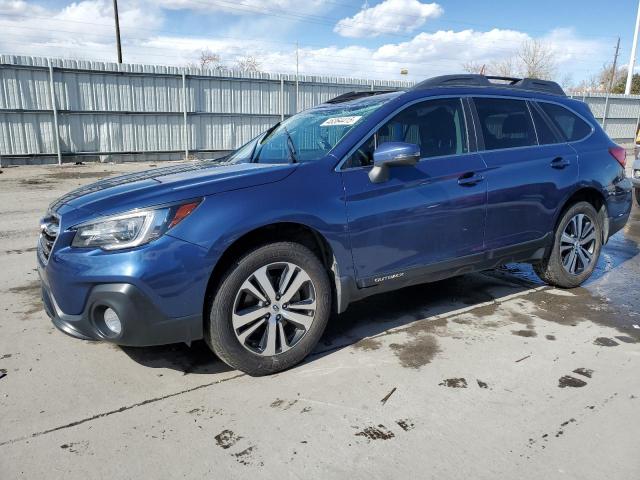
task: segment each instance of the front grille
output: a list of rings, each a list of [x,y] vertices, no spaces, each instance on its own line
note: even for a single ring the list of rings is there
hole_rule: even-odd
[[[54,215],[49,215],[41,221],[41,228],[38,251],[44,263],[47,263],[59,232],[59,219]]]

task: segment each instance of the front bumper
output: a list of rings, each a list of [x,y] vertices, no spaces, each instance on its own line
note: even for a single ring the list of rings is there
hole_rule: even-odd
[[[92,288],[83,311],[77,315],[66,314],[61,310],[46,283],[42,281],[42,297],[45,310],[57,328],[70,336],[86,340],[100,340],[128,346],[147,346],[181,342],[189,343],[202,337],[202,315],[195,315],[178,318],[169,318],[157,309],[149,299],[133,284],[120,283],[97,285]],[[122,325],[121,333],[116,335],[104,324],[103,314],[107,307],[116,312]]]
[[[147,346],[183,342],[188,343],[203,337],[202,311],[212,263],[203,248],[166,235],[143,247],[117,252],[105,252],[98,249],[75,249],[68,246],[70,241],[61,233],[48,260],[41,255],[40,246],[38,252],[38,272],[41,280],[43,301],[46,311],[57,328],[76,338],[105,341],[128,346]],[[103,315],[107,307],[115,311],[121,323],[121,331],[116,336],[105,324]]]

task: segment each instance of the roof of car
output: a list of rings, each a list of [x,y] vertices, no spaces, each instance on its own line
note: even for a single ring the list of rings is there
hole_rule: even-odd
[[[440,88],[472,88],[485,89],[490,88],[511,89],[523,92],[532,92],[555,96],[566,97],[566,93],[559,84],[553,81],[530,78],[521,78],[488,76],[476,74],[460,74],[458,75],[448,75],[433,77],[423,81],[408,89],[408,91],[422,91]],[[324,104],[354,103],[364,101],[373,97],[383,96],[392,98],[407,91],[373,90],[354,91],[342,94],[329,100]]]

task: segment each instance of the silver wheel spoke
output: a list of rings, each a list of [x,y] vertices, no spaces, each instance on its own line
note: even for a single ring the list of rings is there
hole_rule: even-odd
[[[281,299],[282,302],[285,303],[289,302],[294,295],[298,292],[305,282],[310,281],[309,277],[304,271],[300,270],[297,273],[291,284],[284,293]]]
[[[248,324],[257,320],[269,313],[268,309],[264,307],[249,307],[249,308],[242,310],[238,312],[234,312],[232,316],[233,327],[236,329],[240,329]]]
[[[563,264],[567,269],[571,271],[571,267],[574,262],[576,256],[576,252],[573,248],[570,253],[566,256],[563,262]]]
[[[564,243],[573,245],[575,239],[565,232],[562,235],[561,239],[561,243]]]
[[[279,334],[281,352],[285,352],[291,348],[287,342],[286,336],[282,322],[278,322],[278,336]]]
[[[265,333],[266,337],[264,340],[264,344],[265,346],[263,352],[264,355],[271,356],[276,354],[276,342],[277,328],[277,324],[275,320],[268,322],[267,328],[265,329]]]
[[[282,312],[285,319],[304,328],[304,329],[308,330],[312,323],[314,318],[313,316],[308,316],[303,314],[297,313],[290,311],[286,310]]]
[[[241,290],[246,291],[252,294],[254,297],[263,302],[267,302],[267,298],[248,280],[246,281],[245,281],[241,288]]]
[[[576,217],[576,227],[575,234],[577,238],[581,238],[582,234],[584,218],[584,214],[578,214]]]
[[[245,330],[242,334],[236,334],[239,340],[244,344],[244,343],[249,336],[256,331],[259,327],[263,326],[266,321],[266,319],[257,322],[253,325]]]
[[[275,301],[276,293],[270,280],[267,271],[267,266],[265,266],[256,271],[253,275],[257,281],[260,287],[266,295],[268,300]]]
[[[574,248],[574,245],[572,244],[570,245],[561,245],[560,249],[561,253],[567,252],[566,251]]]
[[[288,305],[288,310],[309,310],[314,311],[316,308],[316,304],[315,300],[307,300],[302,302],[292,303]]]
[[[287,287],[290,283],[296,269],[291,265],[287,265],[282,275],[279,286],[279,295],[283,296]]]
[[[580,240],[580,244],[583,246],[589,245],[591,242],[595,240],[595,232],[591,232],[591,233],[584,237]]]
[[[582,230],[582,235],[581,233],[580,239],[583,240],[588,236],[594,233],[594,225],[590,222],[588,222],[586,227]]]
[[[585,249],[581,247],[579,248],[578,249],[578,254],[580,258],[584,268],[585,268],[590,264],[592,257],[592,255]]]

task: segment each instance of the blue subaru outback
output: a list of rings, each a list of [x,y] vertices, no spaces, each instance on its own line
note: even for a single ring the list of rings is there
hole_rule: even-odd
[[[59,329],[75,337],[138,347],[203,339],[226,364],[254,375],[270,374],[298,364],[313,350],[333,313],[343,313],[350,303],[378,293],[516,262],[530,262],[545,282],[563,288],[577,287],[592,274],[604,243],[627,223],[632,203],[631,182],[625,175],[625,151],[608,138],[584,103],[568,98],[556,82],[453,74],[430,79],[402,92],[361,92],[346,94],[284,120],[224,159],[173,166],[111,178],[77,189],[52,203],[41,225],[38,259],[45,310]]]

